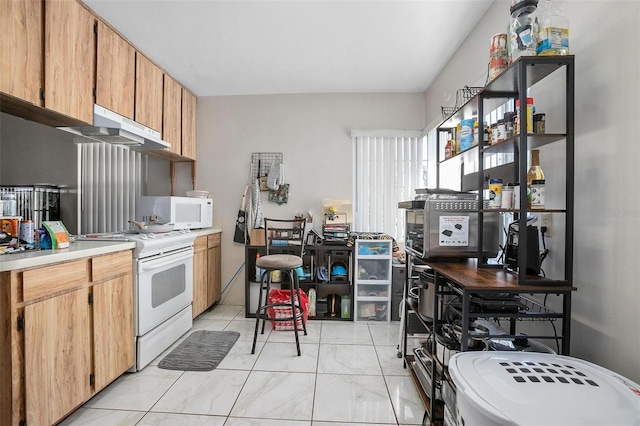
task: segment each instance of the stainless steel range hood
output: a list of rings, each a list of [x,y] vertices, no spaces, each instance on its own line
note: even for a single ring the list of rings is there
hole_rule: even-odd
[[[93,126],[59,127],[59,129],[87,138],[86,142],[93,142],[97,141],[126,146],[133,150],[157,150],[169,148],[171,144],[161,139],[161,133],[98,105],[94,105],[94,115]],[[77,138],[76,142],[83,142],[83,138]]]

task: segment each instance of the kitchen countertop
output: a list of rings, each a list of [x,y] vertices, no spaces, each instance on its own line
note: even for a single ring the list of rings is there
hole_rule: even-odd
[[[192,229],[191,232],[196,234],[198,237],[201,236],[213,234],[218,233],[222,233],[222,227],[218,227],[214,226],[214,227],[198,229]]]
[[[14,253],[0,254],[0,272],[36,267],[54,263],[101,255],[129,249],[135,248],[135,242],[129,241],[76,241],[71,243],[69,249],[49,250],[30,250]],[[203,236],[222,232],[222,227],[215,227],[196,229],[190,231],[199,236]]]
[[[71,243],[69,248],[65,249],[51,250],[30,250],[14,253],[0,255],[0,272],[36,267],[54,263],[101,255],[135,248],[135,242],[127,241],[76,241]]]

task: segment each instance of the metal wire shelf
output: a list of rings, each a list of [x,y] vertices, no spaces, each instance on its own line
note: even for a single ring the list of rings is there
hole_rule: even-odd
[[[518,321],[544,321],[553,322],[563,317],[562,315],[546,307],[541,304],[523,296],[517,297],[517,307],[512,306],[513,309],[499,310],[487,310],[479,309],[468,314],[472,317],[481,318],[495,318],[514,319]],[[455,312],[458,316],[462,317],[462,312],[459,299],[457,296],[457,303],[448,302],[448,308]]]
[[[442,111],[443,120],[447,120],[450,117],[457,111],[457,107],[445,107],[443,106],[441,107]]]
[[[484,89],[484,87],[477,87],[465,86],[461,89],[458,89],[456,99],[456,107],[459,108],[461,107]]]
[[[455,106],[449,107],[441,106],[442,116],[445,121],[448,119],[459,109],[470,100],[481,92],[485,87],[464,86],[462,89],[458,89],[456,93],[456,99]]]

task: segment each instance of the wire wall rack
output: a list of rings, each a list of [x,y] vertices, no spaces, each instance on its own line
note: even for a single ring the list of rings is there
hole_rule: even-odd
[[[466,103],[481,92],[485,87],[464,86],[462,89],[458,89],[456,93],[456,101],[455,106],[441,106],[443,120],[447,120],[449,118],[459,109]]]
[[[251,181],[254,182],[258,177],[265,176],[268,174],[271,164],[283,164],[283,154],[275,152],[253,152],[251,158]]]

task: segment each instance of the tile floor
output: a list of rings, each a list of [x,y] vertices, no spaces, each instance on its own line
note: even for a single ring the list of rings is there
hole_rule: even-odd
[[[244,318],[244,306],[220,305],[197,318],[191,331],[200,329],[213,330],[234,330],[240,332],[240,337],[230,352],[215,370],[208,372],[188,372],[158,369],[157,364],[180,340],[140,372],[123,375],[63,421],[60,425],[267,425],[290,426],[385,425],[420,425],[425,410],[409,374],[397,356],[399,322],[375,323],[312,320],[308,322],[308,336],[301,336],[301,357],[296,356],[293,331],[266,331],[259,338],[255,356],[250,354],[255,320]]]

